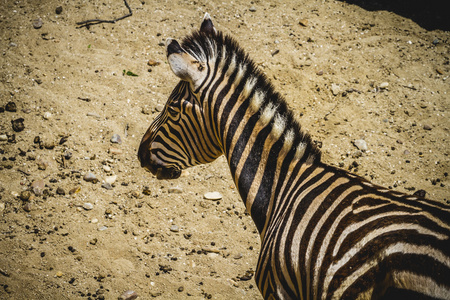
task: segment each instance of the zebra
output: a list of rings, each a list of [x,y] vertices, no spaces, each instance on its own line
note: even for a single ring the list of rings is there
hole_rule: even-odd
[[[199,29],[184,38],[181,44],[174,39],[166,39],[167,58],[171,69],[180,80],[170,95],[164,108],[150,126],[141,141],[138,152],[141,166],[160,179],[175,179],[188,167],[211,162],[221,155],[225,156],[238,191],[260,234],[261,247],[254,277],[263,299],[450,299],[450,206],[444,203],[394,191],[373,184],[363,178],[322,162],[320,152],[308,134],[304,133],[286,102],[262,72],[232,37],[217,30],[207,13]]]

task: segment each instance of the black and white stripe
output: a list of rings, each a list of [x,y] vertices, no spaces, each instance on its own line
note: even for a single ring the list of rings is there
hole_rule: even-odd
[[[362,178],[320,162],[320,153],[307,134],[303,132],[282,98],[252,61],[232,38],[216,30],[207,14],[200,30],[185,38],[181,44],[171,38],[167,43],[169,65],[181,80],[168,99],[165,109],[152,124],[142,140],[138,155],[142,165],[160,178],[178,178],[182,169],[195,165],[207,163],[224,154],[239,192],[260,233],[262,244],[255,276],[256,283],[265,299],[376,299],[386,297],[401,299],[450,299],[450,207],[443,203],[402,194],[374,185]]]

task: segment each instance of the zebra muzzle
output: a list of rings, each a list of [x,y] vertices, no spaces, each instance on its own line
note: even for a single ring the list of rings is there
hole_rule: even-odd
[[[175,179],[179,178],[181,174],[181,170],[174,168],[158,168],[155,175],[156,175],[157,179],[161,180],[162,179]]]
[[[165,179],[175,179],[179,178],[181,174],[181,170],[177,169],[178,168],[170,167],[155,166],[149,165],[151,166],[144,166],[145,169],[154,175],[160,180]]]

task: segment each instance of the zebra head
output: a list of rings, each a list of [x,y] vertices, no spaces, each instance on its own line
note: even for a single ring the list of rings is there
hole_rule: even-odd
[[[166,43],[168,62],[175,75],[181,79],[169,97],[163,110],[152,123],[143,137],[138,152],[138,156],[142,166],[160,179],[174,179],[180,177],[182,169],[197,165],[211,162],[221,155],[222,151],[210,122],[207,118],[206,108],[201,102],[198,95],[198,89],[207,78],[211,68],[209,61],[204,49],[198,46],[185,50],[175,39],[168,39]],[[217,33],[208,14],[206,14],[199,31],[195,34],[200,37],[209,38]]]

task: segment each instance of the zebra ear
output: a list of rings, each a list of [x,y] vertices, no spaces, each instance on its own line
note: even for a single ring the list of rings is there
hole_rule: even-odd
[[[216,34],[217,32],[211,19],[210,15],[207,13],[206,12],[200,27],[200,32],[202,32],[208,34]]]
[[[196,60],[184,50],[176,40],[169,38],[166,41],[166,47],[168,62],[174,74],[181,79],[187,81],[193,81],[192,70],[190,70],[192,67],[191,62]]]

